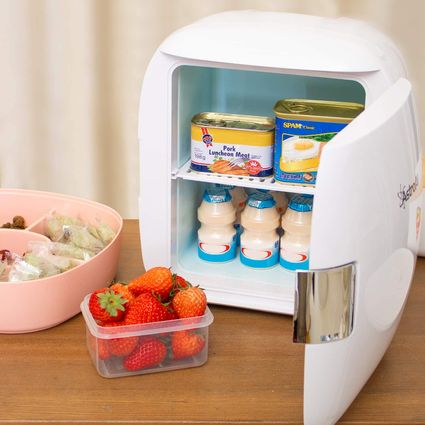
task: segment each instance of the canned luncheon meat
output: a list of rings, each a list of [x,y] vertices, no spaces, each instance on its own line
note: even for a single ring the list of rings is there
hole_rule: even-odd
[[[321,152],[325,144],[363,111],[364,106],[358,103],[297,99],[284,99],[278,101],[274,108],[276,119],[274,160],[274,176],[276,181],[285,183],[307,185],[315,185]]]
[[[272,118],[256,116],[218,113],[210,112],[204,112],[196,115],[192,118],[191,135],[191,169],[200,172],[225,174],[227,175],[261,177],[273,175],[274,122]]]

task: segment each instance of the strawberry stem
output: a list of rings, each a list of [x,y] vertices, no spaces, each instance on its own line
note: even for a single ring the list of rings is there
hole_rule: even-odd
[[[129,301],[121,296],[123,295],[115,293],[112,289],[107,291],[96,294],[99,300],[100,307],[107,311],[111,317],[116,317],[118,314],[118,310],[125,311],[124,304]]]

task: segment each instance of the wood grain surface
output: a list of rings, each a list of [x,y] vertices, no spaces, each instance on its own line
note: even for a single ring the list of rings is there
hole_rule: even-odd
[[[74,424],[172,424],[176,423],[197,424],[302,424],[303,345],[292,344],[292,319],[286,316],[215,306],[211,306],[216,321],[210,327],[209,360],[205,365],[197,368],[123,378],[107,379],[100,377],[92,365],[85,346],[85,327],[83,318],[79,315],[56,327],[45,331],[21,335],[0,335],[0,423],[27,424],[43,423]],[[340,424],[425,424],[425,260],[420,259],[405,313],[398,331],[386,355],[362,391],[341,420]],[[119,280],[128,280],[144,270],[141,260],[137,221],[126,221],[118,275]]]

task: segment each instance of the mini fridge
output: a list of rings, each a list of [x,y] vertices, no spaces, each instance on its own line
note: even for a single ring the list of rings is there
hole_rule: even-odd
[[[362,388],[389,346],[402,314],[414,271],[420,232],[422,163],[412,90],[403,60],[393,43],[382,34],[364,23],[344,18],[332,19],[303,15],[253,11],[234,11],[210,16],[177,31],[165,40],[154,54],[144,77],[139,110],[141,242],[145,267],[165,265],[204,288],[211,303],[294,315],[294,342],[305,344],[304,397],[304,422],[309,425],[332,424],[338,420]],[[194,172],[190,169],[191,119],[197,113],[207,111],[267,116],[273,116],[273,104],[283,97],[357,102],[365,105],[365,110],[328,143],[322,153],[315,187],[280,184],[272,178],[233,177]],[[246,267],[237,260],[220,264],[201,261],[197,254],[197,210],[206,186],[212,182],[245,187],[314,195],[309,270],[290,272],[279,266],[263,270]]]

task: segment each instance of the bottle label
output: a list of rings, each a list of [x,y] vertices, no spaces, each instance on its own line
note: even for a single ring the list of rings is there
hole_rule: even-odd
[[[294,252],[284,248],[281,248],[280,253],[280,265],[286,269],[293,271],[298,270],[309,270],[309,252],[307,251]]]
[[[253,249],[246,247],[241,246],[240,258],[241,262],[246,265],[255,268],[266,268],[274,266],[278,263],[279,240],[276,240],[273,246],[268,249],[263,250]]]
[[[201,240],[198,240],[198,256],[203,260],[211,262],[223,262],[231,260],[236,257],[236,234],[232,239],[230,243],[226,244],[214,244],[202,242]]]

